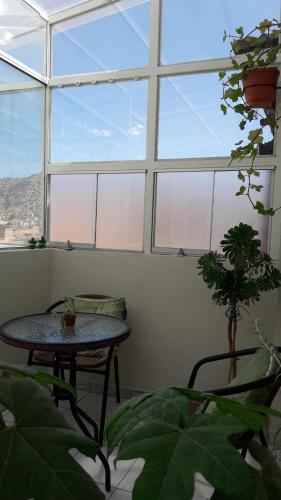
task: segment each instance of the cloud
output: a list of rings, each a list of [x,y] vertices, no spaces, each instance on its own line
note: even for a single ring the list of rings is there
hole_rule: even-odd
[[[90,133],[96,137],[108,137],[112,136],[112,131],[107,129],[102,129],[92,128],[94,129],[90,129]]]
[[[133,136],[137,136],[141,134],[141,129],[144,129],[144,125],[140,124],[138,124],[138,125],[130,127],[127,132],[128,132],[129,135]]]

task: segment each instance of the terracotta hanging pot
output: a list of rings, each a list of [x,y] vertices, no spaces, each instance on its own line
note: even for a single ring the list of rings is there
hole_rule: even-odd
[[[246,103],[253,108],[271,108],[276,99],[276,92],[277,82],[279,74],[279,69],[272,67],[268,68],[257,68],[252,70],[248,70],[247,75],[243,83],[243,87]]]

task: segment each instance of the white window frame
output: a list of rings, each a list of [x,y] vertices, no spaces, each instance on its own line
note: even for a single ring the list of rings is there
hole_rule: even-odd
[[[173,170],[227,170],[230,157],[215,157],[157,160],[158,136],[159,96],[160,77],[215,72],[232,69],[230,58],[223,58],[166,65],[160,65],[161,0],[151,0],[149,45],[150,49],[149,65],[145,68],[138,68],[116,71],[109,71],[98,73],[77,74],[57,77],[51,77],[52,29],[55,24],[65,20],[119,1],[120,0],[90,0],[85,3],[69,8],[48,17],[47,36],[47,78],[35,74],[31,70],[8,57],[9,61],[16,67],[22,70],[46,84],[45,157],[45,188],[44,192],[45,206],[45,218],[44,223],[45,234],[49,231],[47,226],[48,218],[48,175],[63,173],[146,171],[145,213],[144,220],[144,253],[149,254],[155,251],[153,247],[154,180],[156,172]],[[148,79],[147,147],[146,159],[141,161],[91,162],[77,162],[59,163],[50,161],[51,89],[62,86],[83,85],[112,81],[127,81],[139,79]],[[270,156],[258,157],[255,162],[255,168],[260,169],[275,168],[273,195],[273,206],[281,206],[281,127],[276,131],[274,155]],[[279,259],[281,246],[281,209],[271,220],[271,254],[274,259]],[[250,160],[246,159],[241,163],[233,162],[231,169],[247,170],[250,166]],[[281,56],[276,63],[281,69]],[[238,56],[236,60],[241,60],[244,56]],[[2,58],[7,60],[5,53]],[[161,253],[158,248],[156,253]]]

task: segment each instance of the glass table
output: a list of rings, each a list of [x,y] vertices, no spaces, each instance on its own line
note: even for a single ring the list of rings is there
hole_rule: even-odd
[[[130,329],[126,322],[113,317],[90,313],[76,313],[76,321],[74,327],[67,327],[62,324],[62,313],[55,312],[29,315],[16,318],[6,322],[0,326],[0,339],[10,345],[23,349],[54,352],[54,373],[57,377],[66,365],[69,370],[69,382],[76,390],[76,357],[79,352],[104,347],[109,347],[108,362],[109,367],[115,345],[119,344],[127,339],[130,334]],[[86,436],[98,441],[98,424],[78,406],[73,395],[55,385],[54,390],[54,398],[57,405],[60,400],[69,400],[72,414],[82,431]],[[100,450],[99,456],[105,468],[106,476],[106,489],[110,491],[110,470],[106,459]],[[93,427],[94,435],[92,436],[83,420],[87,422]]]

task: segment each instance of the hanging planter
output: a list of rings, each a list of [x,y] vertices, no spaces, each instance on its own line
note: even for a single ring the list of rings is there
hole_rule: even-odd
[[[253,108],[262,108],[267,109],[272,107],[276,99],[276,92],[277,82],[279,74],[279,70],[274,67],[269,67],[267,68],[257,68],[248,70],[246,78],[243,81],[243,89],[246,103]]]

